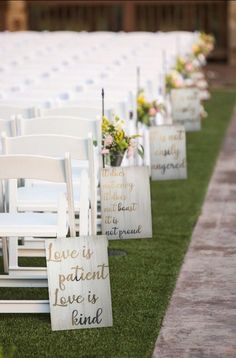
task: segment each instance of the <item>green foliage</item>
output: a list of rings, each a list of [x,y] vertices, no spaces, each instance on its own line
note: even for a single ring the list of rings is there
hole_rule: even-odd
[[[201,132],[187,134],[188,179],[181,181],[154,182],[151,184],[153,224],[153,239],[118,241],[109,243],[110,248],[125,250],[128,255],[121,257],[110,257],[110,268],[114,326],[111,328],[71,331],[51,332],[49,315],[2,314],[0,321],[0,339],[2,346],[6,347],[14,343],[17,348],[14,358],[32,358],[36,357],[59,358],[141,358],[150,357],[170,298],[173,291],[179,270],[190,240],[191,234],[201,210],[201,207],[224,134],[231,115],[236,96],[236,92],[230,91],[215,91],[211,99],[207,105],[208,117],[203,123],[203,128]],[[0,288],[1,299],[33,298],[42,299],[47,297],[47,289],[20,289]],[[25,263],[30,263],[25,258]]]

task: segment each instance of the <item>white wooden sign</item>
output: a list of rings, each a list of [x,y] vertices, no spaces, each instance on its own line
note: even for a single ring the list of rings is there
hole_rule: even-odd
[[[150,148],[151,170],[151,176],[152,180],[162,180],[185,179],[187,178],[186,146],[186,138],[185,129],[183,126],[175,125],[166,125],[164,126],[152,127],[149,134],[150,138]]]
[[[201,129],[201,120],[200,111],[201,113],[200,94],[198,88],[184,88],[182,89],[173,89],[171,92],[171,97],[172,113],[173,123],[176,124],[184,125],[186,131],[197,131]]]
[[[87,237],[82,237],[45,240],[48,280],[51,322],[52,330],[65,330],[100,327],[112,326],[112,313],[109,272],[107,245],[108,242],[106,236],[95,236]]]
[[[152,232],[151,207],[149,171],[147,167],[114,167],[112,168],[106,168],[101,170],[101,194],[102,216],[102,233],[107,236],[108,239],[124,239],[147,238],[152,238]]]

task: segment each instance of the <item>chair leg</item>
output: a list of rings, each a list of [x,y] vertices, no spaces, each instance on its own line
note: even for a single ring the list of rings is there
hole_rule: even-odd
[[[8,250],[7,239],[8,238],[4,237],[2,239],[2,248],[3,258],[3,262],[4,272],[7,273],[8,273],[9,266],[8,259]]]
[[[8,247],[8,271],[10,275],[11,273],[11,269],[14,268],[18,267],[18,237],[11,237],[9,238]]]

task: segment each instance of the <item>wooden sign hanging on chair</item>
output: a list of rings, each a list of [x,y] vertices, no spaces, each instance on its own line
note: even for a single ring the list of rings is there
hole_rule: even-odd
[[[172,112],[173,124],[177,124],[185,126],[186,131],[197,131],[201,129],[201,117],[200,112],[201,114],[200,94],[198,88],[181,88],[179,89],[175,89],[171,90],[171,100]]]
[[[187,177],[186,145],[186,139],[185,130],[183,126],[171,125],[162,125],[164,126],[151,127],[149,132],[150,144],[151,176],[152,180],[169,180],[186,179]]]
[[[150,197],[150,188],[149,171],[148,167],[112,167],[110,168],[105,168],[101,170],[101,202],[102,224],[102,233],[112,240],[123,239],[152,238],[151,200]]]
[[[84,236],[84,237],[53,239],[45,240],[47,266],[51,324],[53,331],[60,330],[67,330],[87,328],[95,328],[112,326],[112,313],[109,270],[108,261],[107,238],[104,236]]]

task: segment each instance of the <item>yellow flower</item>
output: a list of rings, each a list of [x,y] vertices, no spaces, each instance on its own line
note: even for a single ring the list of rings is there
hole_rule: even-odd
[[[107,117],[103,116],[102,121],[102,131],[103,133],[107,131],[109,127],[110,123]]]
[[[145,104],[146,101],[144,96],[145,95],[141,94],[138,96],[138,100],[137,98],[138,105],[142,105]]]
[[[122,141],[124,137],[124,131],[122,130],[118,130],[115,135],[114,137],[116,142],[118,143]]]
[[[198,45],[197,44],[193,44],[192,49],[194,53],[198,51],[199,49]]]

